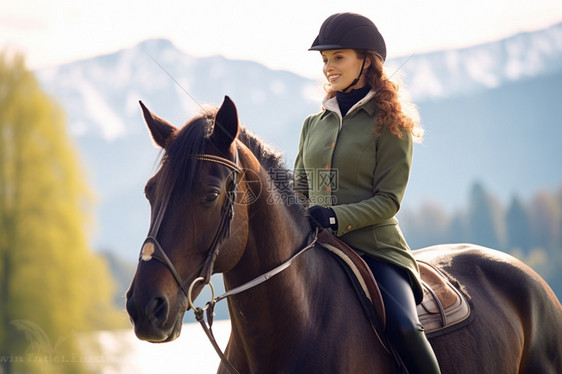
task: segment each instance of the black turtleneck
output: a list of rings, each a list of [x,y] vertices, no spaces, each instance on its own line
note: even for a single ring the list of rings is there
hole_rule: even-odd
[[[351,108],[359,101],[367,95],[371,88],[369,85],[363,87],[358,89],[354,89],[347,93],[339,91],[336,92],[336,96],[342,117],[344,117]]]

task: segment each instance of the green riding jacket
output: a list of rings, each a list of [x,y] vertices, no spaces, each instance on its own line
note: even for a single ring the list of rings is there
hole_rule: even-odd
[[[307,118],[303,124],[295,167],[295,190],[307,196],[310,206],[317,205],[332,208],[336,215],[338,228],[335,234],[359,253],[363,252],[377,259],[384,260],[404,268],[409,272],[417,302],[421,302],[422,292],[418,266],[400,230],[395,216],[399,209],[408,182],[412,159],[412,136],[407,132],[400,138],[385,130],[378,136],[375,132],[374,119],[376,108],[373,90],[351,108],[342,120],[336,97],[324,101],[324,110]]]

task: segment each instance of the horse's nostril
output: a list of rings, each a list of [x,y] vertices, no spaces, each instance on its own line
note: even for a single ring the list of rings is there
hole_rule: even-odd
[[[148,304],[146,308],[146,317],[156,326],[160,326],[164,324],[167,319],[168,313],[168,303],[165,297],[154,297]]]

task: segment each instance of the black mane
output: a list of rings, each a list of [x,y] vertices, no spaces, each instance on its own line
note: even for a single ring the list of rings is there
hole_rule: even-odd
[[[275,187],[277,193],[273,195],[274,202],[287,205],[291,208],[296,209],[300,214],[304,214],[303,204],[299,201],[299,196],[293,189],[293,173],[285,164],[282,158],[282,154],[266,143],[260,138],[245,128],[241,127],[237,138],[245,145],[246,145],[258,160],[263,169],[267,172],[271,181],[270,185]]]
[[[292,172],[288,169],[287,169],[282,159],[282,154],[269,145],[256,135],[244,127],[240,127],[238,138],[243,144],[247,146],[258,160],[263,168],[270,173],[272,170],[281,170],[288,173]]]
[[[175,193],[174,188],[191,188],[198,172],[199,162],[189,155],[203,154],[205,142],[212,132],[216,110],[206,110],[202,116],[196,117],[180,128],[169,142],[162,160],[162,165],[169,163],[169,167],[164,168],[166,174],[162,179],[166,181],[162,188],[176,196],[182,195]],[[281,152],[276,150],[246,128],[240,126],[238,138],[255,156],[272,181],[271,185],[275,187],[281,200],[277,202],[297,206],[297,210],[302,208],[301,204],[297,203],[297,197],[293,189],[293,173],[284,163]]]

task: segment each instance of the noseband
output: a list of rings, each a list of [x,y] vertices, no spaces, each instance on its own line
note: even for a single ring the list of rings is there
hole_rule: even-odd
[[[226,192],[226,198],[222,207],[220,221],[217,230],[208,250],[206,259],[199,268],[199,276],[197,279],[207,284],[209,283],[213,270],[221,245],[230,235],[231,222],[234,215],[234,205],[236,197],[237,176],[242,170],[239,165],[238,155],[238,151],[236,148],[235,161],[233,162],[225,158],[209,154],[200,154],[192,156],[195,160],[210,162],[222,165],[233,171],[232,176],[232,183]],[[157,234],[162,223],[169,200],[169,196],[167,196],[160,205],[158,212],[147,237],[144,241],[139,259],[139,261],[149,261],[153,258],[162,263],[168,268],[183,292],[189,300],[191,291],[187,289],[184,282],[157,239]]]

